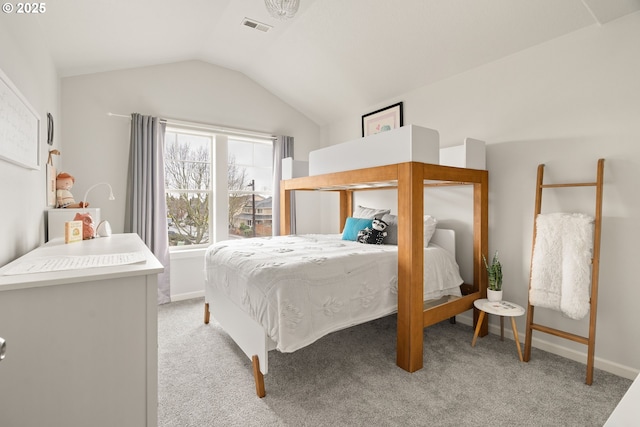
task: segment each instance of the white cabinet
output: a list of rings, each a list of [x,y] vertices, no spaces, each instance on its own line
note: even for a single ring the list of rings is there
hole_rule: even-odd
[[[638,407],[638,402],[640,402],[640,375],[638,375],[614,410],[610,415],[604,426],[605,427],[634,426],[638,424],[638,420],[640,420],[640,411]]]
[[[157,426],[157,274],[164,269],[136,234],[121,234],[66,245],[61,239],[55,239],[0,269],[0,334],[6,341],[6,357],[0,363],[0,426]],[[144,254],[144,261],[132,264],[13,275],[5,274],[18,264],[68,256],[102,255],[124,253]]]

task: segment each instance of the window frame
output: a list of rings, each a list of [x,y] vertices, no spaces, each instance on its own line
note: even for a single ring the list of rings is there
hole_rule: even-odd
[[[168,194],[173,193],[205,193],[209,194],[208,243],[169,246],[170,253],[183,252],[191,250],[205,249],[215,242],[229,239],[228,224],[229,226],[228,202],[230,192],[228,186],[228,168],[229,164],[228,153],[228,142],[231,140],[263,144],[273,146],[275,138],[271,136],[262,136],[246,131],[246,135],[239,131],[230,133],[211,128],[204,128],[200,125],[192,127],[184,124],[174,124],[168,123],[164,133],[184,134],[209,137],[210,141],[209,145],[210,155],[209,163],[210,171],[210,180],[208,190],[201,190],[173,189],[165,188],[165,201]],[[255,190],[241,190],[241,193],[265,195],[265,191]],[[216,196],[223,192],[226,196],[221,200]],[[274,189],[271,187],[270,197],[274,197]],[[271,170],[272,177],[274,172],[272,165]],[[220,216],[224,216],[224,220],[221,220]]]
[[[213,213],[215,195],[214,188],[215,183],[214,178],[215,173],[214,168],[214,161],[216,146],[216,136],[214,133],[200,130],[195,130],[187,127],[166,125],[165,134],[172,133],[205,137],[209,138],[209,146],[210,158],[208,163],[210,168],[208,189],[170,189],[165,187],[165,202],[168,195],[172,193],[185,194],[209,194],[208,212],[209,210],[208,226],[209,243],[183,245],[169,245],[169,252],[199,249],[203,249],[209,246],[213,240],[212,211]],[[167,157],[166,159],[166,152],[163,153],[166,168]]]

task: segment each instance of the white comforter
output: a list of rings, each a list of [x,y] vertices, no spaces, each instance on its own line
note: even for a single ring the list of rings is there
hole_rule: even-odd
[[[291,352],[310,344],[328,333],[390,314],[397,310],[397,245],[373,245],[341,240],[340,235],[297,235],[231,240],[217,243],[208,248],[205,259],[206,279],[206,297],[209,302],[212,286],[225,294],[262,326],[281,352]],[[443,249],[433,245],[424,250],[425,261],[424,278],[425,300],[438,298],[445,295],[460,295],[461,276],[453,256]]]

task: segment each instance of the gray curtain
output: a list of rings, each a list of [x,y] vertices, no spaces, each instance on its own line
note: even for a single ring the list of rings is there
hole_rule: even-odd
[[[166,124],[157,117],[144,116],[134,112],[131,121],[131,135],[127,187],[127,195],[124,226],[125,232],[137,233],[164,267],[164,272],[158,275],[158,304],[170,303],[169,262],[166,203],[164,182],[164,139]]]
[[[273,236],[280,235],[280,181],[282,178],[282,159],[288,157],[294,158],[294,138],[289,136],[278,136],[274,142],[273,149],[273,217],[272,228]],[[295,194],[291,195],[291,234],[296,234],[295,201]]]

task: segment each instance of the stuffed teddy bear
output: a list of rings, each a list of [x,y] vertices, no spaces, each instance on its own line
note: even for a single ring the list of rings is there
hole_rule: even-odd
[[[56,208],[79,208],[88,207],[89,203],[82,202],[76,203],[70,190],[75,182],[75,178],[68,173],[62,172],[56,176],[56,193],[57,201]]]
[[[374,218],[372,221],[372,228],[366,227],[365,229],[358,231],[357,241],[361,243],[370,244],[383,244],[384,237],[386,237],[388,232],[384,231],[388,226],[388,224],[380,219]]]

